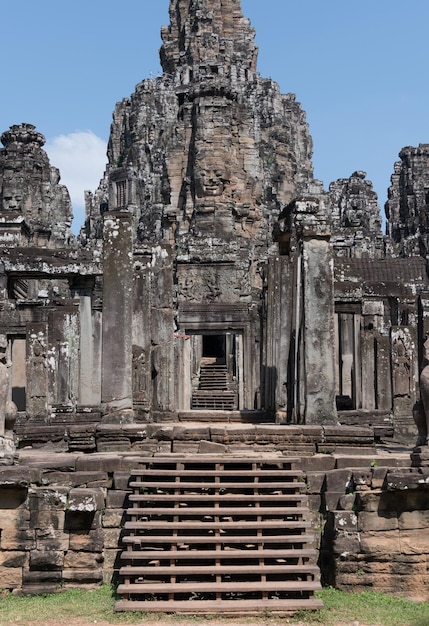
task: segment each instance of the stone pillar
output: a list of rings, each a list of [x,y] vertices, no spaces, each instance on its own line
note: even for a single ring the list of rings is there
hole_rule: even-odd
[[[292,314],[291,299],[292,295],[291,282],[290,260],[287,255],[269,259],[268,274],[267,313],[266,326],[265,404],[265,408],[276,415],[276,422],[283,423],[287,420],[288,397],[287,390],[288,366],[291,338],[291,318]]]
[[[102,380],[101,399],[105,416],[104,420],[117,422],[132,421],[132,304],[133,270],[132,217],[128,212],[108,212],[104,220],[103,286],[102,358]]]
[[[48,366],[51,362],[48,357],[47,327],[46,323],[29,323],[27,326],[27,368],[26,372],[27,390],[26,396],[27,404],[27,414],[30,420],[35,421],[43,421],[47,418],[48,408]]]
[[[82,278],[74,287],[79,303],[80,336],[79,353],[80,351],[79,370],[78,404],[82,406],[99,406],[101,398],[101,344],[99,311],[93,311],[92,303],[93,297],[94,280],[91,276],[90,278]]]
[[[301,264],[302,276],[302,324],[301,331],[303,348],[304,386],[304,419],[307,424],[337,423],[335,399],[335,334],[334,311],[333,267],[332,252],[330,242],[330,229],[322,200],[318,198],[308,198],[294,203],[294,213],[297,244],[299,252],[297,262]]]

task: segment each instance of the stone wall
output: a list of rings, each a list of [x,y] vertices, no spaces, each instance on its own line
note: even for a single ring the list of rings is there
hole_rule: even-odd
[[[20,451],[20,464],[0,468],[0,588],[20,593],[46,593],[74,587],[85,588],[117,581],[121,535],[127,501],[129,474],[145,456],[217,454],[221,455],[260,456],[276,454],[300,459],[300,466],[305,475],[314,543],[319,549],[322,581],[344,590],[371,589],[429,600],[427,565],[429,554],[429,497],[427,468],[411,467],[409,452],[376,449],[370,429],[327,426],[306,426],[284,427],[266,425],[176,424],[166,425],[101,425],[94,436],[100,452],[90,454],[29,449]],[[123,452],[109,452],[105,450],[122,447]]]

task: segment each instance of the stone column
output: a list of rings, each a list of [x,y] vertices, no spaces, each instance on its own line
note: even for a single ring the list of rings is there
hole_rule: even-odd
[[[31,421],[46,421],[48,412],[48,365],[51,369],[55,364],[48,357],[47,323],[29,323],[27,326],[27,368],[26,372],[27,390],[26,396],[27,402],[27,415]]]
[[[318,198],[307,198],[294,203],[294,215],[298,249],[301,251],[297,262],[301,264],[302,276],[302,333],[304,368],[304,415],[305,423],[312,424],[337,423],[335,399],[335,336],[334,313],[333,266],[330,240],[330,230],[322,200]]]
[[[128,212],[108,212],[104,219],[103,288],[102,354],[102,405],[105,416],[104,421],[124,422],[133,420],[132,405],[132,304],[133,272],[132,217]]]

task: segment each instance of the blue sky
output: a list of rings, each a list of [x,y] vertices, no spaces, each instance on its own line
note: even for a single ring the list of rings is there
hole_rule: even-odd
[[[349,176],[354,170],[364,170],[373,182],[383,208],[394,164],[402,147],[429,142],[429,116],[428,45],[429,5],[428,0],[368,0],[242,0],[243,11],[256,29],[256,40],[259,46],[259,73],[278,82],[283,93],[294,92],[306,112],[314,145],[315,175],[327,186],[335,179]],[[133,92],[135,85],[143,79],[159,73],[160,26],[168,23],[169,0],[128,0],[122,4],[112,0],[38,0],[16,0],[2,2],[0,52],[2,60],[0,115],[0,133],[16,123],[31,122],[45,135],[52,164],[60,168],[63,181],[71,191],[75,217],[73,231],[77,231],[83,219],[83,188],[95,190],[103,173],[105,162],[105,146],[115,103]]]

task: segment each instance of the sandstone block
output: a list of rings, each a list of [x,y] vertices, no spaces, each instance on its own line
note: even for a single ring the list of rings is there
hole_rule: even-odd
[[[200,441],[198,448],[198,454],[218,454],[222,455],[226,453],[227,449],[225,445],[219,443],[208,441]]]
[[[320,494],[324,488],[325,482],[325,476],[326,476],[324,471],[308,471],[306,474],[306,480],[307,492],[310,494]]]
[[[35,570],[24,569],[22,577],[23,585],[34,585],[48,583],[53,583],[59,587],[61,583],[62,572],[59,570],[52,570],[48,568],[48,569],[33,571]]]
[[[375,532],[371,532],[371,531],[361,534],[361,552],[374,555],[377,559],[379,554],[389,554],[401,552],[401,546],[403,539],[400,535],[398,530],[389,530],[391,531]]]
[[[78,569],[72,568],[70,569],[64,568],[62,572],[62,580],[67,586],[67,583],[73,583],[78,586],[83,583],[84,584],[97,584],[103,582],[103,573],[101,568],[82,568]]]
[[[360,550],[360,546],[359,537],[357,533],[352,533],[342,532],[342,533],[337,535],[337,536],[333,542],[333,550],[334,554],[339,555],[343,558],[345,558],[350,554],[359,554]]]
[[[22,567],[14,568],[10,567],[6,567],[0,566],[0,589],[4,590],[8,590],[19,589],[22,585],[22,580],[23,572]]]
[[[340,493],[345,494],[348,489],[352,486],[352,470],[348,469],[340,469],[336,470],[332,470],[326,473],[326,492],[336,492]]]
[[[115,471],[113,477],[113,484],[115,490],[127,491],[129,483],[130,477],[130,473],[125,471]]]
[[[101,529],[87,531],[83,530],[78,530],[70,534],[69,547],[70,550],[77,551],[81,550],[87,552],[102,552],[104,545],[104,537]]]
[[[9,551],[6,549],[1,551],[0,552],[0,566],[6,568],[16,568],[23,567],[27,560],[28,556],[28,552],[24,551]]]
[[[352,532],[356,532],[358,529],[358,518],[356,514],[352,511],[337,511],[333,513],[334,517],[334,523],[337,530]]]
[[[123,509],[127,507],[128,497],[132,490],[113,490],[108,492],[106,502],[106,509]]]
[[[124,511],[119,508],[114,509],[106,509],[102,518],[102,522],[103,528],[120,528],[124,522],[125,516]]]
[[[30,551],[30,570],[57,570],[62,568],[64,563],[64,552],[62,551],[50,549],[40,550],[42,549],[38,549]]]
[[[122,532],[120,528],[108,528],[104,530],[104,546],[106,550],[118,550],[121,546],[120,540]]]
[[[47,527],[49,528],[35,530],[36,540],[36,548],[39,550],[53,550],[64,551],[69,548],[69,535],[60,529],[58,530]]]
[[[99,568],[104,561],[104,556],[99,552],[70,551],[65,554],[64,559],[64,569],[95,569]]]
[[[85,486],[92,487],[109,487],[111,482],[106,472],[99,471],[101,472],[73,472],[69,473],[59,472],[47,472],[43,473],[43,480],[51,485],[58,484],[73,488]]]
[[[308,457],[304,457],[301,462],[301,468],[304,472],[308,471],[321,472],[326,472],[335,468],[335,459],[333,456],[326,454],[315,454]]]
[[[358,530],[363,533],[370,531],[392,531],[398,529],[398,519],[394,513],[381,515],[377,512],[372,512],[362,511],[359,513],[358,526]]]
[[[429,528],[421,528],[414,530],[404,530],[400,533],[401,551],[404,554],[415,554],[420,555],[424,554],[429,555]]]
[[[68,505],[67,507],[68,511],[74,511],[90,513],[94,513],[103,509],[105,503],[104,498],[104,494],[102,489],[80,489],[76,488],[70,490],[68,500]]]
[[[30,511],[31,515],[30,521],[30,525],[32,529],[46,529],[51,528],[57,530],[64,530],[65,512],[61,510],[42,510],[34,509]]]
[[[69,491],[70,489],[66,487],[59,486],[54,488],[45,488],[43,487],[30,489],[29,494],[29,508],[35,510],[65,510]]]
[[[399,525],[400,530],[429,529],[429,511],[425,510],[415,510],[413,511],[406,511],[400,514],[398,519]]]

